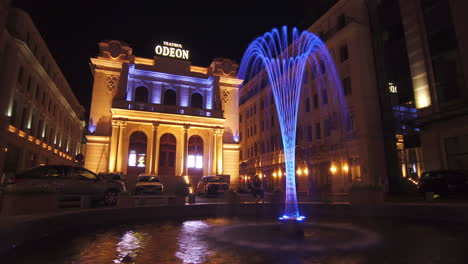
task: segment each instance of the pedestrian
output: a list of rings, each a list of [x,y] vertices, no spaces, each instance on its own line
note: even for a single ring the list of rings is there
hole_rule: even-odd
[[[255,203],[257,203],[261,201],[263,204],[264,194],[263,185],[262,181],[258,175],[255,175],[251,183],[251,187],[252,193],[255,199]]]

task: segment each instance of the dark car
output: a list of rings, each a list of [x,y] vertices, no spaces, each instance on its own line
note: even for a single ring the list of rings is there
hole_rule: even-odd
[[[65,200],[74,197],[89,196],[92,201],[102,201],[106,205],[116,205],[118,194],[123,191],[121,184],[111,181],[106,180],[100,177],[95,173],[82,167],[62,165],[47,165],[32,168],[21,172],[14,175],[8,179],[8,183],[5,188],[13,191],[18,190],[26,191],[29,189],[33,190],[39,186],[45,188],[54,190],[60,194],[58,199]]]
[[[423,173],[418,185],[418,190],[422,193],[428,192],[432,192],[441,196],[460,195],[468,195],[468,174],[466,171],[454,170],[435,170],[429,171]]]
[[[199,195],[213,195],[224,194],[229,188],[229,184],[226,180],[226,179],[220,176],[203,176],[201,180],[199,182],[196,189],[196,193]]]
[[[98,176],[104,179],[109,181],[113,181],[118,183],[122,186],[122,190],[125,192],[127,191],[126,182],[126,178],[124,174],[119,172],[115,172],[117,173],[99,173]]]

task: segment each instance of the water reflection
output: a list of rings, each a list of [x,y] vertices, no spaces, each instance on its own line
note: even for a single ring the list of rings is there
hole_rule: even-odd
[[[117,259],[114,259],[114,263],[135,263],[135,260],[139,253],[143,250],[144,246],[144,235],[141,233],[132,231],[128,231],[122,236],[121,240],[117,245],[116,250],[118,253]]]
[[[182,260],[184,264],[197,264],[206,262],[206,257],[213,253],[209,248],[207,242],[202,239],[200,235],[202,233],[210,226],[203,221],[185,221],[182,226],[180,233],[178,237],[178,242],[179,250],[175,254],[175,256]]]

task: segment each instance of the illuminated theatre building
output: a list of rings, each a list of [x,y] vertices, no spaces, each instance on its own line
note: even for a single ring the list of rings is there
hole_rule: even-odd
[[[94,81],[85,159],[85,167],[96,172],[122,172],[127,175],[131,189],[138,174],[145,173],[159,175],[163,183],[170,191],[175,182],[182,179],[194,186],[203,175],[229,175],[231,184],[234,188],[238,181],[239,168],[238,119],[238,90],[242,80],[237,78],[237,65],[227,59],[216,58],[209,67],[192,66],[188,59],[189,51],[184,49],[181,44],[165,42],[155,47],[156,56],[152,59],[137,57],[132,54],[132,49],[123,42],[113,40],[99,43],[100,54],[95,58],[91,58],[91,63]]]

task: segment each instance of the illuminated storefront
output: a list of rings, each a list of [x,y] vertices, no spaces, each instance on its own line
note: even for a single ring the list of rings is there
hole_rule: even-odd
[[[98,57],[91,58],[94,81],[85,162],[87,168],[97,172],[123,172],[130,178],[130,186],[139,173],[149,173],[158,175],[170,186],[180,176],[187,176],[193,186],[202,175],[229,175],[233,186],[238,182],[238,155],[239,145],[237,141],[238,129],[238,89],[242,82],[237,76],[238,65],[227,59],[215,59],[209,67],[191,66],[189,59],[189,51],[182,48],[181,44],[165,42],[161,45],[156,45],[154,59],[141,58],[132,55],[132,49],[123,42],[113,40],[99,43],[100,53]]]

